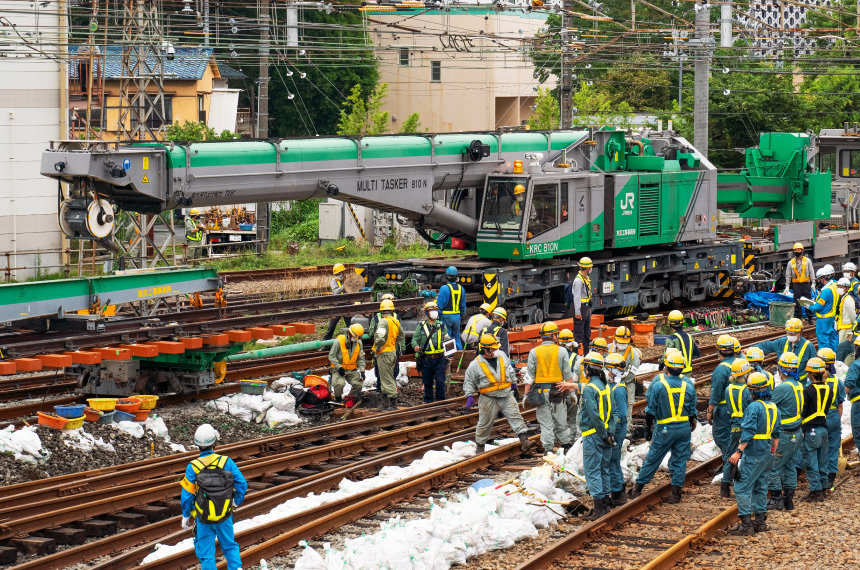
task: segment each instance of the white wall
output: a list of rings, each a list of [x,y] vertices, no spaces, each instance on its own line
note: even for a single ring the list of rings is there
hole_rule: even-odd
[[[30,3],[17,0],[0,0],[0,12],[12,22],[34,49],[24,46],[19,38],[7,27],[0,27],[0,204],[0,283],[7,278],[6,266],[24,268],[13,271],[11,277],[18,280],[34,277],[39,273],[53,273],[60,270],[63,239],[56,220],[57,206],[57,182],[39,175],[41,154],[51,140],[67,138],[65,122],[67,102],[63,100],[67,81],[64,64],[57,46],[65,44],[64,34],[60,32],[60,13],[65,10],[65,4],[57,1]]]
[[[208,126],[214,129],[219,135],[223,130],[236,131],[238,100],[241,89],[213,88],[211,94],[208,118]]]

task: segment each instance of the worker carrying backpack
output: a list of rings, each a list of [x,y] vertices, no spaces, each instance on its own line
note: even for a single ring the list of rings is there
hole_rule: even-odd
[[[234,492],[232,472],[224,468],[229,457],[212,454],[211,456],[196,459],[190,463],[196,474],[195,483],[197,487],[194,503],[194,512],[198,522],[206,524],[218,523],[229,517],[233,511],[233,500]]]

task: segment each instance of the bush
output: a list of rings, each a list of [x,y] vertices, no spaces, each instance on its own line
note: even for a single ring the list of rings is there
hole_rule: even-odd
[[[319,210],[320,198],[308,200],[291,202],[289,209],[281,209],[272,211],[272,241],[289,241],[310,242],[318,240],[319,232]]]

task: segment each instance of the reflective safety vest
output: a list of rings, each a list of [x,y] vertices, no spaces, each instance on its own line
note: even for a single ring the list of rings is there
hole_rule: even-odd
[[[816,418],[820,417],[825,418],[826,416],[826,410],[828,402],[829,386],[826,384],[813,384],[816,390],[816,411],[810,415],[803,418],[802,423],[804,424]]]
[[[487,318],[483,314],[479,313],[470,317],[464,330],[467,339],[473,336],[480,340],[480,336],[479,332],[476,328],[477,322],[483,318]]]
[[[819,318],[830,318],[836,315],[838,300],[838,296],[835,283],[831,281],[822,290],[819,295],[816,305],[823,308],[826,304],[822,302],[822,298],[821,296],[825,290],[829,290],[831,293],[831,301],[829,310],[825,313],[819,316]]]
[[[851,322],[843,323],[843,316],[844,306],[846,299],[850,297],[850,292],[845,292],[839,299],[837,304],[838,310],[837,310],[836,327],[839,330],[845,330],[852,329],[855,323]]]
[[[602,390],[597,387],[591,380],[584,388],[591,388],[597,392],[598,400],[598,411],[600,419],[604,425],[604,429],[608,429],[611,416],[612,406],[609,386],[607,386]],[[582,433],[582,438],[596,433],[596,428],[592,428]]]
[[[835,377],[829,377],[825,380],[825,384],[828,385],[830,392],[830,404],[828,408],[830,410],[837,410],[837,396],[838,384],[839,380]]]
[[[203,232],[197,228],[197,222],[191,221],[194,223],[195,229],[193,232],[186,231],[186,238],[190,241],[201,241],[202,239]]]
[[[357,363],[361,348],[358,342],[355,343],[353,352],[350,355],[347,347],[345,335],[338,335],[338,339],[341,351],[341,366],[346,370],[357,370]]]
[[[545,345],[540,345],[534,349],[536,357],[536,366],[535,383],[556,383],[562,381],[562,371],[558,363],[558,358],[560,347],[554,344],[547,344]]]
[[[796,382],[790,385],[793,390],[796,406],[796,413],[794,416],[783,418],[781,420],[781,425],[789,424],[801,420],[801,416],[804,405],[804,400],[803,387],[798,383]]]
[[[387,323],[387,332],[388,334],[384,343],[377,353],[380,354],[393,351],[396,349],[396,342],[400,324],[397,318],[390,316],[382,317]]]
[[[746,388],[745,384],[730,384],[728,387],[728,398],[732,410],[731,417],[734,418],[742,417],[744,412],[743,403],[743,393]]]
[[[757,400],[765,407],[766,417],[766,433],[753,435],[754,439],[759,439],[768,440],[772,439],[772,434],[776,424],[777,414],[777,408],[774,403],[761,400]]]
[[[806,258],[802,256],[799,258],[792,258],[789,263],[794,274],[792,281],[799,283],[810,282],[810,276],[806,272]],[[800,272],[798,272],[798,264],[800,264]]]
[[[422,325],[426,338],[428,339],[427,344],[427,348],[423,353],[429,355],[439,354],[444,352],[442,344],[442,327],[437,322],[435,334],[435,343],[431,332],[428,328],[426,320]]]
[[[578,277],[583,283],[585,285],[586,297],[581,298],[581,302],[586,303],[590,303],[591,299],[591,289],[590,278],[586,275],[579,273]]]
[[[671,388],[664,376],[662,373],[659,377],[659,382],[663,385],[667,393],[671,417],[657,420],[657,424],[662,424],[671,423],[689,420],[688,416],[682,416],[683,409],[686,392],[687,383],[682,381],[681,387],[675,388]],[[675,406],[674,395],[679,395],[677,407]]]
[[[718,364],[718,366],[726,366],[730,371],[730,375],[731,373],[731,364],[725,361],[723,361]],[[724,399],[720,401],[717,403],[722,405],[726,404],[726,400]]]
[[[805,339],[801,338],[804,342],[804,343],[800,351],[797,355],[799,364],[803,364],[802,363],[803,356],[811,343]],[[792,352],[789,341],[787,339],[783,349],[783,353],[788,352]],[[807,377],[807,372],[803,371],[799,376],[799,380],[805,380]]]
[[[693,351],[693,339],[691,335],[687,334],[687,342],[684,341],[683,335],[679,332],[674,332],[673,337],[677,338],[681,347],[680,349],[685,362],[685,366],[682,372],[684,373],[688,373],[692,372],[692,366],[691,366]]]
[[[460,302],[463,292],[463,288],[458,284],[449,283],[445,285],[450,288],[451,296],[450,300],[451,304],[451,308],[442,310],[443,314],[460,314]]]
[[[490,384],[489,386],[479,389],[479,393],[487,393],[511,387],[511,383],[506,380],[506,375],[504,361],[500,356],[498,359],[500,371],[499,377],[497,378],[487,363],[482,360],[484,359],[479,360],[479,365]]]

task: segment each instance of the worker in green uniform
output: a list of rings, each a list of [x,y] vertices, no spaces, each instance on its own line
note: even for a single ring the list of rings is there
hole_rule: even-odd
[[[412,345],[416,355],[416,363],[422,375],[422,381],[424,389],[424,403],[444,400],[446,396],[446,380],[448,359],[444,354],[443,342],[450,339],[445,325],[439,318],[439,307],[435,301],[429,301],[424,306],[425,320],[417,327],[413,336]]]
[[[547,321],[540,326],[542,343],[530,351],[528,355],[524,403],[530,403],[536,406],[536,413],[541,432],[541,442],[545,452],[551,452],[558,441],[566,453],[572,444],[571,436],[567,421],[567,391],[556,384],[570,382],[572,377],[568,352],[558,344],[559,329],[555,322]]]
[[[375,312],[370,320],[367,332],[370,339],[374,339],[377,327],[382,317],[381,312]],[[381,378],[378,366],[374,358],[374,369],[376,380],[376,388],[378,392],[381,392]],[[385,293],[379,298],[380,302],[388,300],[395,302],[395,296],[391,293]]]
[[[581,361],[583,357],[576,352],[578,344],[574,339],[574,335],[570,329],[562,329],[559,334],[559,344],[566,349],[569,355],[569,359],[572,377],[573,382],[568,390],[568,398],[566,403],[567,409],[567,419],[568,425],[571,435],[571,441],[576,441],[580,436],[580,432],[578,423],[579,395],[579,383],[588,380],[583,378],[584,372]]]
[[[381,380],[382,398],[382,407],[387,408],[396,407],[397,394],[395,381],[398,364],[397,350],[404,344],[405,336],[402,326],[394,313],[394,303],[388,299],[380,303],[380,310],[381,318],[375,332],[373,349],[375,354]]]
[[[479,414],[475,437],[476,445],[476,453],[483,453],[492,431],[492,427],[500,412],[505,416],[513,432],[519,437],[522,452],[528,452],[532,445],[527,435],[528,429],[522,417],[510,387],[516,383],[517,376],[508,356],[501,351],[499,341],[491,334],[484,334],[479,341],[480,354],[469,365],[465,373],[463,390],[467,397],[466,409],[471,409],[477,400]]]
[[[341,402],[346,382],[350,384],[350,391],[347,397],[351,403],[348,407],[355,403],[357,397],[361,394],[363,386],[363,377],[365,369],[365,361],[364,350],[361,338],[364,333],[363,326],[357,323],[349,326],[346,333],[338,335],[332,345],[328,356],[332,369],[330,377],[330,386],[336,402]]]
[[[726,389],[724,397],[730,413],[729,423],[730,427],[730,434],[727,455],[731,456],[737,449],[740,442],[741,430],[741,422],[744,410],[751,400],[747,386],[747,379],[753,369],[745,358],[738,358],[731,365],[731,380]],[[732,485],[732,464],[726,461],[723,467],[723,482]]]
[[[793,352],[798,358],[799,362],[798,369],[800,373],[798,379],[802,382],[806,381],[807,373],[805,370],[807,361],[811,358],[815,356],[815,348],[812,343],[802,336],[803,322],[798,318],[790,318],[785,324],[786,335],[773,340],[761,342],[757,346],[766,354],[774,354],[778,356],[786,352]]]
[[[818,350],[818,357],[824,361],[826,369],[826,382],[829,387],[830,398],[826,413],[828,436],[828,457],[826,473],[828,474],[828,485],[825,490],[827,494],[832,493],[835,480],[838,473],[838,461],[841,444],[842,426],[841,421],[843,404],[845,400],[845,388],[842,379],[836,376],[835,363],[835,352],[831,349],[826,347]]]
[[[711,423],[713,438],[723,457],[723,468],[727,461],[730,438],[730,423],[727,405],[724,397],[731,375],[731,366],[735,359],[733,338],[728,335],[719,335],[716,344],[719,354],[723,359],[717,366],[712,374],[710,395],[708,404],[707,419]],[[723,481],[721,485],[721,496],[727,498],[731,496],[729,481]]]
[[[802,424],[804,435],[803,453],[804,463],[803,467],[809,484],[809,495],[805,496],[804,501],[815,502],[823,502],[828,482],[827,465],[828,435],[826,416],[826,412],[831,400],[829,389],[826,379],[827,374],[824,361],[816,356],[808,360],[806,369],[812,382],[804,388],[804,402]]]
[[[192,208],[188,211],[188,215],[185,219],[185,233],[187,249],[186,258],[188,262],[195,262],[203,257],[203,249],[206,227],[200,221],[200,210],[196,208]]]
[[[700,349],[691,335],[683,331],[684,321],[684,316],[682,312],[678,310],[672,310],[668,316],[668,322],[673,331],[672,335],[668,336],[665,341],[665,353],[673,348],[680,350],[685,361],[685,365],[683,374],[688,376],[692,371],[692,360],[701,356]],[[664,367],[663,360],[665,354],[659,360],[659,368],[661,371]]]
[[[771,394],[767,379],[762,373],[754,372],[749,375],[748,387],[752,401],[745,410],[741,422],[740,444],[730,457],[729,462],[740,469],[740,479],[734,487],[740,522],[728,530],[729,534],[742,536],[767,531],[767,477],[772,464],[773,455],[777,450],[781,427],[780,416],[777,406],[771,402]]]
[[[611,453],[616,444],[614,436],[617,421],[612,411],[612,403],[611,390],[607,382],[603,368],[604,360],[598,353],[591,351],[583,357],[582,362],[587,382],[583,385],[581,411],[579,423],[582,429],[582,440],[584,469],[587,486],[594,502],[593,509],[583,517],[589,520],[599,519],[610,510],[610,465]]]
[[[778,363],[778,371],[783,381],[773,389],[772,399],[780,414],[780,431],[776,453],[770,472],[768,486],[771,496],[767,510],[793,510],[794,506],[793,500],[797,484],[797,452],[802,448],[803,436],[801,425],[804,402],[803,386],[799,381],[797,356],[790,352],[781,354]]]
[[[853,439],[856,447],[860,450],[860,404],[856,404],[860,399],[860,334],[854,339],[855,351],[855,359],[850,366],[844,378],[844,383],[848,399],[851,404],[850,416]]]
[[[686,466],[691,454],[691,435],[697,421],[697,395],[693,384],[681,377],[684,366],[684,359],[679,351],[671,351],[665,358],[666,373],[658,375],[651,383],[646,394],[646,440],[651,441],[650,448],[637,478],[635,486],[628,495],[632,497],[638,497],[647,483],[652,479],[667,453],[671,453],[668,465],[671,475],[671,492],[666,502],[672,504],[680,503],[682,490],[686,475]],[[655,433],[653,429],[655,421],[657,426]]]

